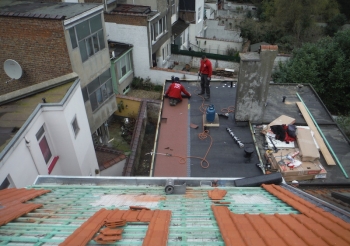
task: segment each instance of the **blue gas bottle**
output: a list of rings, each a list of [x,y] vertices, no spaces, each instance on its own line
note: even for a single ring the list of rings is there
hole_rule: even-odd
[[[206,118],[207,122],[214,122],[215,118],[215,110],[214,105],[209,105],[206,110]]]

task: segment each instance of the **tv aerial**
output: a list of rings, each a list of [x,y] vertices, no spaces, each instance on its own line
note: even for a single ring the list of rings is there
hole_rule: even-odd
[[[23,71],[20,65],[17,61],[11,59],[7,59],[4,63],[4,67],[5,73],[12,79],[7,81],[6,80],[6,84],[11,81],[16,79],[16,80],[22,77]]]

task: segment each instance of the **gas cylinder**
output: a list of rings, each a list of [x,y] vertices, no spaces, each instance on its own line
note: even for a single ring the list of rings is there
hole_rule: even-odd
[[[206,118],[207,122],[214,122],[215,118],[215,110],[214,105],[209,105],[206,110]]]

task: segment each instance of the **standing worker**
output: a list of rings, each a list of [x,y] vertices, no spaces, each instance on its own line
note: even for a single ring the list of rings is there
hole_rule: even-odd
[[[165,94],[165,96],[168,96],[169,98],[169,102],[170,106],[173,106],[178,105],[176,104],[182,101],[181,91],[189,97],[191,97],[191,94],[186,90],[184,86],[180,84],[180,81],[178,77],[173,78],[175,79],[172,78],[172,83],[167,90]]]
[[[209,59],[204,55],[203,55],[201,60],[200,63],[200,68],[198,72],[198,75],[201,76],[201,92],[197,94],[199,95],[203,95],[206,93],[205,99],[210,99],[210,84],[212,73],[212,65]]]

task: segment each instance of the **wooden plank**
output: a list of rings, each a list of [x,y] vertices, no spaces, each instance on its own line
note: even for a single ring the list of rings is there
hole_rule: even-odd
[[[317,143],[320,149],[320,150],[326,161],[327,165],[336,165],[336,164],[324,141],[315,125],[312,120],[310,116],[304,106],[302,102],[296,102],[296,103],[302,114],[307,124],[314,133],[314,136]]]
[[[215,117],[213,122],[208,122],[206,118],[206,114],[203,114],[203,126],[210,127],[218,127],[220,126],[219,121],[219,117],[217,113],[215,113]]]

